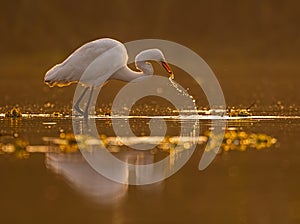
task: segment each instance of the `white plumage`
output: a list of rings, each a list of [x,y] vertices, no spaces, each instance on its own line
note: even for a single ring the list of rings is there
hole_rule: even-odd
[[[56,65],[47,72],[45,76],[45,83],[52,87],[56,85],[60,87],[69,85],[73,83],[79,82],[91,88],[102,85],[107,81],[111,79],[116,79],[129,82],[137,78],[146,76],[153,75],[153,68],[149,61],[155,61],[160,62],[170,75],[174,74],[166,61],[162,52],[158,49],[150,49],[142,51],[136,56],[135,61],[136,67],[141,71],[137,72],[132,70],[127,66],[128,57],[126,48],[121,42],[108,38],[103,38],[85,44],[79,48],[64,61],[61,63]],[[87,115],[87,109],[84,113],[79,107],[79,102],[77,102],[77,107],[75,104],[75,108],[80,114]],[[87,92],[84,90],[83,95]],[[82,99],[83,96],[79,98]]]

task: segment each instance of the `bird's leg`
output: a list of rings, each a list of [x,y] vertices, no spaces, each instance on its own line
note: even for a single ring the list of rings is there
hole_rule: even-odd
[[[93,93],[94,88],[92,85],[91,89],[87,104],[85,109],[84,116],[84,117],[88,117],[89,113],[88,115],[89,111],[89,108],[91,100]]]
[[[84,115],[84,112],[80,109],[79,105],[82,100],[88,89],[88,87],[86,87],[83,91],[82,93],[76,102],[74,106],[74,108],[80,115]]]

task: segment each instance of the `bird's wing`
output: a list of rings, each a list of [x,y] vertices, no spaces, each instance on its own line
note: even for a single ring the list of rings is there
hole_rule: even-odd
[[[86,68],[83,72],[81,78],[81,82],[92,85],[96,85],[97,86],[102,84],[106,81],[118,70],[126,65],[128,58],[126,49],[123,44],[121,44],[121,43],[117,45],[108,49],[104,52],[98,55],[96,55],[92,62],[88,64]]]
[[[120,67],[122,63],[126,63],[127,51],[123,44],[115,40],[107,38],[103,38],[88,43],[84,45],[78,49],[73,53],[64,61],[62,63],[55,66],[47,72],[45,77],[45,81],[50,82],[60,83],[67,84],[72,82],[79,81],[86,82],[86,84],[95,84],[97,79],[97,85],[102,84],[98,82],[100,82],[107,77],[113,71],[111,70]],[[81,79],[84,73],[85,74],[82,80]],[[85,71],[88,69],[89,72]],[[122,55],[120,58],[120,54]]]

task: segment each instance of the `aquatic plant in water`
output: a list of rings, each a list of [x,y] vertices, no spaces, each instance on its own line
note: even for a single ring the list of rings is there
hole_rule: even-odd
[[[0,143],[0,153],[10,154],[14,154],[17,158],[22,159],[27,158],[29,157],[29,153],[26,149],[27,146],[29,146],[29,142],[25,140],[17,139],[15,141],[5,144],[4,143]]]
[[[155,145],[150,151],[153,155],[162,152],[172,154],[172,153],[190,149],[193,144],[195,143],[199,145],[207,142],[208,146],[205,150],[210,150],[215,148],[215,144],[219,138],[223,138],[220,152],[239,151],[245,151],[248,149],[253,149],[260,150],[268,148],[272,146],[277,142],[276,138],[267,135],[263,133],[248,133],[244,131],[230,130],[226,130],[224,137],[212,135],[210,131],[205,132],[205,136],[193,137],[186,137],[183,144],[179,146],[179,136],[165,137],[156,147],[155,144],[160,137],[151,137],[147,136],[139,137],[130,137],[126,139],[126,143],[128,146],[143,143]],[[28,141],[17,139],[9,143],[0,143],[0,153],[13,154],[18,158],[29,158],[29,153],[40,152],[74,153],[79,151],[79,148],[89,149],[100,144],[113,153],[120,152],[125,145],[119,137],[109,137],[102,135],[97,139],[82,135],[76,136],[72,133],[60,133],[59,138],[51,138],[45,137],[42,139],[51,145],[37,146],[30,146]]]
[[[228,116],[233,117],[245,117],[252,116],[252,113],[248,110],[250,109],[236,109],[233,107],[234,108],[229,108],[227,111]]]
[[[10,118],[18,118],[22,117],[22,114],[19,108],[15,107],[14,108],[10,110],[5,113],[5,117]]]
[[[253,149],[260,150],[271,147],[273,145],[277,142],[277,139],[271,136],[269,136],[263,133],[247,133],[243,131],[229,130],[227,131],[226,131],[222,142],[221,149],[226,152],[229,151],[246,151],[249,147],[249,149]],[[214,141],[217,141],[215,140],[219,138],[222,136],[216,136],[212,135],[210,131],[209,131],[204,134],[210,138],[209,142],[210,146],[208,150],[214,148]]]

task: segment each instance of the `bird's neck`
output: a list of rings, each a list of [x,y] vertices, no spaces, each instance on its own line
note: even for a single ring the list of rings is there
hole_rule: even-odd
[[[141,71],[138,72],[136,71],[131,70],[128,66],[124,66],[114,73],[115,74],[111,76],[110,79],[115,79],[124,81],[128,82],[135,81],[136,78],[136,81],[141,80],[140,78],[145,78],[150,76],[149,74],[145,74],[145,72]],[[138,78],[140,79],[137,79]]]

